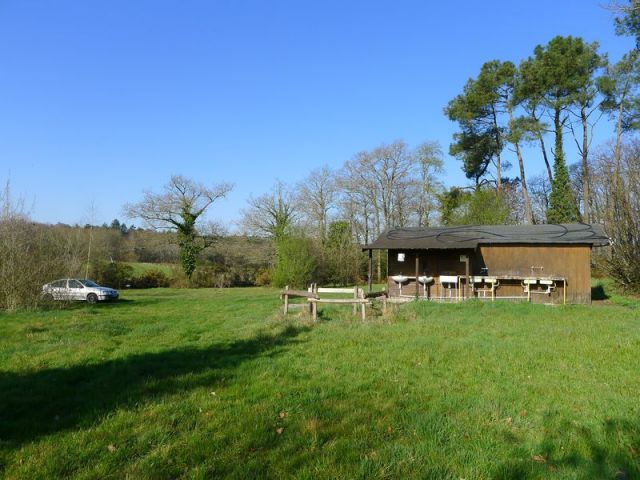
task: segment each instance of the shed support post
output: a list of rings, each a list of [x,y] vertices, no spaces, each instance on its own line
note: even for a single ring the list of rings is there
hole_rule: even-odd
[[[419,255],[417,251],[416,250],[415,267],[415,299],[418,300],[419,296],[419,283],[418,279],[419,275]]]
[[[371,293],[372,291],[373,272],[372,255],[372,251],[370,248],[368,251],[368,292]]]
[[[466,275],[465,286],[464,295],[465,299],[467,298],[470,291],[470,262],[469,255],[467,255],[465,259],[465,277]]]

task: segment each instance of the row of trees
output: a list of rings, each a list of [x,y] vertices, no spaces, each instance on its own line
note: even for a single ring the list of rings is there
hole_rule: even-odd
[[[312,242],[318,261],[317,265],[306,265],[306,281],[313,276],[317,281],[352,284],[362,279],[365,262],[360,251],[360,245],[369,243],[387,228],[394,226],[429,226],[437,219],[438,196],[443,189],[440,177],[443,166],[441,149],[436,142],[428,142],[413,148],[401,140],[357,153],[339,169],[334,170],[324,167],[313,171],[295,186],[277,182],[269,193],[250,198],[244,211],[241,225],[245,233],[270,239],[274,242],[278,267],[286,261],[284,251],[292,253],[292,242],[300,244]],[[275,284],[303,284],[302,280],[293,281],[276,268]],[[377,279],[382,278],[384,258],[378,254],[376,261]],[[305,255],[304,249],[299,249],[299,256]]]
[[[506,181],[505,170],[509,166],[504,150],[510,151],[517,161],[525,222],[546,221],[555,223],[593,220],[591,191],[592,175],[589,162],[594,128],[604,113],[616,122],[616,149],[620,149],[623,133],[636,128],[639,109],[640,64],[636,50],[631,51],[615,64],[609,64],[606,54],[600,54],[597,42],[589,43],[580,38],[557,36],[546,45],[537,46],[532,55],[517,66],[511,62],[494,60],[485,63],[477,77],[468,81],[463,92],[452,100],[445,110],[449,118],[459,124],[460,132],[455,134],[450,153],[462,160],[465,173],[478,187],[491,182],[500,194]],[[540,158],[544,160],[545,172],[551,188],[548,198],[549,207],[545,218],[535,218],[525,171],[524,144],[538,145]],[[565,154],[565,136],[569,132],[580,155],[580,198],[574,196]],[[552,135],[552,148],[548,148],[547,135]],[[553,156],[553,169],[549,160],[549,149]]]

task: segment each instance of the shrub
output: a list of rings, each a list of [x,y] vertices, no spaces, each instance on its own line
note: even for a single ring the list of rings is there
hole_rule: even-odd
[[[130,265],[116,262],[99,262],[93,269],[93,274],[95,279],[98,284],[119,289],[124,287],[132,283],[133,269]]]
[[[169,276],[162,270],[156,268],[152,268],[147,270],[138,276],[131,279],[131,287],[140,289],[151,288],[160,288],[169,287],[171,283]]]
[[[256,286],[270,286],[272,282],[271,270],[265,267],[261,267],[263,268],[258,269],[254,282]]]
[[[277,248],[277,263],[273,273],[273,284],[277,287],[283,287],[287,285],[298,288],[302,288],[308,284],[312,278],[317,265],[315,258],[312,251],[312,244],[309,239],[302,237],[284,237],[278,241]]]

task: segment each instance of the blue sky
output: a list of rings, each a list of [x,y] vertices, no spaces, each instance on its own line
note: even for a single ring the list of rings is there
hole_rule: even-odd
[[[235,191],[212,208],[210,215],[232,226],[249,196],[266,192],[277,179],[294,183],[322,164],[338,168],[356,152],[401,138],[413,146],[425,141],[439,141],[446,152],[456,126],[443,115],[443,108],[485,61],[493,59],[519,61],[556,35],[574,35],[598,42],[613,62],[634,45],[630,39],[614,36],[611,13],[602,8],[602,0],[337,2],[231,1],[56,1],[0,0],[0,181],[10,180],[15,195],[23,197],[34,219],[54,223],[108,222],[122,215],[122,205],[140,198],[143,189],[159,189],[174,172],[208,183],[233,181]],[[466,183],[458,161],[446,155],[444,180],[447,185]],[[529,176],[542,172],[542,161],[533,150],[526,159]],[[601,122],[593,145],[603,143],[612,135],[611,125]]]

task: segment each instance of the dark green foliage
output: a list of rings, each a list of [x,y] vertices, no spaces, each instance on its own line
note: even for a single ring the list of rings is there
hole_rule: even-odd
[[[456,211],[460,206],[465,193],[464,191],[457,187],[452,187],[451,189],[447,190],[440,194],[438,196],[440,215],[440,223],[443,225],[451,225],[454,220],[454,216]]]
[[[449,192],[440,196],[441,202],[441,224],[451,226],[460,225],[496,225],[508,223],[510,215],[510,207],[507,203],[503,194],[498,193],[494,188],[483,188],[477,189],[472,192],[464,191],[453,187]]]
[[[605,98],[601,104],[601,109],[609,114],[612,118],[620,121],[620,133],[640,129],[640,52],[636,50],[625,54],[619,62],[608,67],[604,75],[598,78],[597,86]]]
[[[132,266],[119,262],[107,262],[103,261],[97,263],[93,268],[93,273],[94,279],[98,284],[109,287],[119,289],[131,284],[134,276]]]
[[[312,241],[308,238],[297,236],[287,236],[279,239],[276,246],[277,250],[277,262],[272,277],[273,285],[277,287],[283,287],[287,285],[296,288],[306,288],[311,281],[315,270],[317,266],[317,261],[313,249]]]
[[[463,170],[467,178],[473,179],[476,185],[480,184],[481,180],[486,174],[487,170],[499,148],[494,130],[490,129],[480,132],[476,131],[471,124],[462,124],[460,132],[454,134],[454,142],[450,145],[449,154],[463,161]]]
[[[636,42],[636,49],[640,49],[640,0],[628,0],[621,8],[621,15],[614,18],[616,34],[634,37]]]
[[[182,223],[176,225],[177,231],[177,238],[180,249],[180,259],[183,270],[189,281],[196,267],[198,254],[204,249],[204,244],[198,241],[196,228],[195,224],[197,219],[197,215],[193,215],[188,208],[183,208],[181,215]]]
[[[580,216],[575,198],[571,188],[568,170],[563,155],[556,154],[554,161],[554,176],[551,185],[552,189],[549,198],[549,208],[547,211],[547,223],[572,223],[580,221]]]
[[[579,101],[581,96],[585,95],[586,87],[592,83],[593,72],[601,65],[602,59],[597,53],[598,46],[597,42],[587,44],[582,38],[569,36],[565,37],[556,36],[545,46],[539,45],[534,48],[534,56],[523,62],[520,67],[522,82],[517,92],[522,101],[526,101],[530,105],[540,104],[549,110],[554,122],[555,146],[554,153],[556,157],[564,157],[563,132],[568,118],[565,110],[571,105]]]
[[[505,127],[500,124],[499,116],[504,112],[504,104],[506,99],[505,84],[514,76],[515,66],[510,62],[501,62],[496,60],[485,63],[476,79],[471,79],[466,83],[463,93],[450,101],[445,111],[450,120],[460,123],[461,132],[454,135],[454,142],[450,148],[450,154],[463,160],[463,169],[467,177],[475,179],[476,184],[480,184],[480,179],[486,174],[491,161],[495,160],[497,172],[496,182],[500,189],[501,184],[502,168],[500,154],[504,147]]]
[[[604,64],[604,59],[597,53],[598,43],[586,43],[581,37],[569,37],[555,36],[546,46],[538,45],[534,51],[534,56],[522,63],[520,68],[523,79],[519,94],[530,104],[539,104],[548,109],[552,118],[555,137],[554,146],[554,177],[552,181],[552,192],[549,200],[550,208],[547,214],[547,221],[552,223],[575,222],[581,220],[577,203],[570,188],[569,179],[564,152],[563,133],[568,120],[567,108],[578,105],[583,115],[590,106],[595,95],[593,78],[594,72]],[[585,162],[584,171],[587,171]]]

